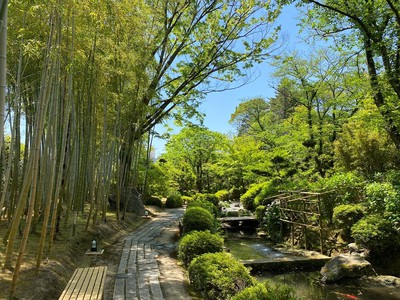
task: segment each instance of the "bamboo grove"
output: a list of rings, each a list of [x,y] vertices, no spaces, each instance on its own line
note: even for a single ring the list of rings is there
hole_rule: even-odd
[[[246,76],[244,70],[263,60],[275,46],[277,31],[272,25],[281,8],[269,1],[198,0],[194,1],[172,0],[120,0],[116,1],[94,0],[87,1],[73,0],[16,0],[10,1],[2,0],[0,4],[1,36],[0,81],[1,147],[1,217],[8,222],[8,233],[2,238],[7,248],[1,265],[14,271],[11,294],[15,292],[19,272],[30,235],[35,233],[41,236],[35,267],[40,268],[44,251],[51,250],[54,236],[62,213],[64,225],[76,222],[76,216],[84,212],[88,215],[86,229],[95,226],[97,222],[105,221],[108,195],[113,188],[117,196],[117,208],[121,189],[128,186],[140,188],[145,178],[139,162],[146,158],[147,137],[154,130],[154,126],[174,114],[178,116],[194,116],[200,98],[209,92],[224,89],[228,83]],[[117,209],[117,220],[122,219],[121,212]],[[15,238],[22,233],[21,241],[17,243]]]

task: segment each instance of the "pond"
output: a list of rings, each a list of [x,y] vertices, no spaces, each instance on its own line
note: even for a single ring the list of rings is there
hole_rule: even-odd
[[[311,271],[296,270],[282,272],[282,271],[265,272],[267,271],[256,272],[253,274],[259,281],[267,280],[274,284],[283,283],[292,287],[295,291],[296,296],[305,300],[335,300],[339,299],[368,300],[391,300],[400,299],[400,289],[380,286],[369,284],[364,281],[355,279],[328,285],[320,282],[319,268]],[[241,260],[273,260],[290,259],[290,255],[274,250],[271,244],[265,242],[261,239],[247,238],[232,238],[230,237],[225,240],[225,245],[234,257]],[[299,256],[295,254],[294,259]]]
[[[261,274],[256,275],[256,278],[261,281],[267,280],[274,284],[287,284],[293,288],[297,297],[306,300],[335,300],[339,299],[368,300],[391,300],[400,299],[400,290],[394,288],[379,286],[369,285],[361,280],[347,280],[337,284],[331,284],[327,285],[320,282],[320,276],[319,271],[311,271],[307,272],[301,271],[290,271],[292,272],[279,273],[275,272],[271,273],[264,272]]]

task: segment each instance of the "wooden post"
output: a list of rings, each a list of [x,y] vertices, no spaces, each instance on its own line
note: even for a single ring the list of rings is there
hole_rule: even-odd
[[[317,205],[318,213],[319,222],[320,236],[320,251],[322,255],[324,250],[323,237],[323,232],[322,219],[321,206],[320,201],[320,197],[319,193],[317,197],[318,203],[318,207]]]
[[[306,210],[306,200],[304,199],[302,200],[303,204],[303,224],[307,224]],[[307,249],[307,226],[303,226],[304,243],[304,247],[306,251]]]
[[[291,227],[292,241],[292,247],[294,247],[294,234],[295,230],[294,232],[294,226],[295,226],[292,222]]]

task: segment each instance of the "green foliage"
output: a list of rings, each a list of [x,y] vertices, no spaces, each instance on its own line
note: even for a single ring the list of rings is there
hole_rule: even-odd
[[[265,130],[265,124],[263,124],[263,119],[268,112],[269,107],[268,103],[265,99],[261,98],[254,98],[248,100],[241,103],[236,107],[235,112],[231,116],[229,122],[235,125],[239,136],[252,134],[256,134]]]
[[[214,300],[224,300],[230,298],[240,291],[255,284],[254,280],[250,275],[249,270],[242,264],[227,253],[208,253],[197,257],[190,263],[188,271],[191,284],[200,292],[204,299]]]
[[[337,166],[341,166],[348,171],[356,170],[360,172],[365,176],[371,178],[376,172],[384,172],[396,166],[399,160],[399,154],[387,133],[383,130],[375,127],[366,129],[366,124],[352,122],[346,126],[335,144],[335,154]]]
[[[397,190],[400,189],[400,170],[390,170],[384,174],[385,178],[385,180],[393,185]]]
[[[277,194],[278,190],[279,190],[282,188],[278,185],[280,184],[274,181],[276,180],[272,180],[270,181],[264,182],[261,189],[254,199],[254,206],[256,206],[260,204],[267,204],[264,200],[268,198]]]
[[[382,183],[376,182],[368,184],[365,188],[365,195],[369,210],[374,213],[382,214],[387,211],[394,213],[400,213],[400,196],[394,188],[392,184],[386,182]]]
[[[274,204],[273,204],[269,206],[268,206],[265,212],[265,216],[263,219],[262,226],[264,230],[272,241],[277,242],[281,240],[282,238],[281,233],[282,227],[281,229],[282,223],[280,220],[280,213],[278,205]]]
[[[211,232],[216,232],[216,221],[214,216],[207,210],[201,207],[192,207],[187,209],[183,217],[182,223],[183,225],[183,231],[185,234],[192,231],[204,231],[208,230]]]
[[[265,217],[266,209],[267,207],[263,205],[260,205],[256,207],[255,211],[255,215],[256,219],[260,222],[262,222],[264,217]]]
[[[361,176],[353,172],[341,173],[338,172],[331,176],[332,177],[322,178],[311,187],[317,191],[326,191],[326,194],[322,195],[321,200],[322,212],[328,219],[330,222],[332,220],[333,212],[334,207],[343,204],[357,203],[361,201],[363,197],[363,187],[365,184],[365,179]]]
[[[391,253],[395,253],[400,247],[400,233],[395,229],[394,225],[391,221],[384,218],[380,215],[372,215],[361,219],[353,226],[351,230],[351,234],[354,239],[356,243],[369,249],[371,256],[378,257],[382,255],[388,255]]]
[[[193,197],[184,195],[182,197],[182,201],[186,204],[191,203],[189,202],[193,201]]]
[[[181,197],[168,197],[165,203],[165,207],[168,208],[178,208],[183,206],[183,201]]]
[[[163,205],[161,198],[156,196],[147,196],[146,198],[145,196],[144,203],[146,205],[162,207]]]
[[[339,228],[343,230],[343,235],[345,238],[349,238],[351,233],[351,229],[353,225],[357,222],[364,216],[365,212],[365,207],[359,204],[344,204],[338,206],[334,208],[333,215],[333,221]]]
[[[226,143],[226,138],[223,134],[209,130],[205,127],[192,125],[184,128],[177,134],[172,136],[166,145],[166,152],[163,157],[167,163],[165,165],[165,171],[178,186],[180,191],[187,192],[195,190],[201,192],[212,183],[208,180],[214,176],[211,165],[215,163],[220,153],[224,148]],[[207,172],[208,176],[204,176]]]
[[[266,183],[257,183],[259,184],[254,184],[250,186],[250,187],[240,198],[240,200],[244,208],[248,210],[254,210],[255,204],[255,199],[257,195],[258,195],[265,184]]]
[[[223,238],[215,234],[213,234],[208,231],[193,231],[183,236],[179,242],[178,247],[178,258],[182,261],[186,268],[188,267],[191,261],[198,256],[205,253],[210,253],[223,252],[223,246],[224,242]]]
[[[229,192],[230,194],[230,198],[231,200],[236,201],[240,199],[241,195],[240,189],[236,187],[232,187]]]
[[[219,215],[218,214],[218,210],[216,206],[212,203],[204,200],[194,200],[196,201],[192,201],[187,204],[187,208],[196,207],[201,207],[205,209],[211,213],[215,216]]]
[[[168,193],[168,179],[166,175],[164,173],[159,163],[157,163],[149,162],[149,166],[147,174],[147,193],[151,195],[167,195]]]
[[[313,29],[317,29],[323,36],[329,35],[334,37],[338,52],[350,51],[354,53],[361,50],[367,54],[366,64],[367,74],[360,79],[370,83],[372,91],[364,93],[373,95],[375,103],[385,123],[384,127],[389,132],[394,143],[400,150],[399,127],[399,109],[400,100],[398,93],[400,81],[394,78],[392,74],[398,74],[400,70],[397,57],[392,54],[399,52],[398,37],[398,22],[388,20],[395,20],[398,16],[398,6],[394,5],[392,1],[369,1],[365,3],[357,0],[340,1],[333,0],[311,1],[312,5],[307,7],[309,12],[304,14],[304,19]],[[308,5],[309,1],[301,1],[298,5]],[[385,68],[378,68],[379,62],[384,62]]]
[[[228,190],[220,190],[216,192],[215,195],[217,198],[219,202],[225,201],[229,201],[230,195]]]
[[[219,201],[218,197],[214,194],[208,193],[203,194],[201,193],[197,193],[193,198],[198,201],[207,201],[217,206]]]
[[[295,300],[293,288],[284,284],[270,285],[267,280],[262,283],[258,283],[255,285],[247,288],[241,291],[230,299],[233,300]]]

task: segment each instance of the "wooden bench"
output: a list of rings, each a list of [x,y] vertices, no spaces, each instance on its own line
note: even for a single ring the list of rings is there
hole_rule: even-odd
[[[107,268],[106,266],[99,266],[99,267],[77,268],[74,272],[66,287],[58,300],[87,299],[103,299],[104,285],[106,276]]]

